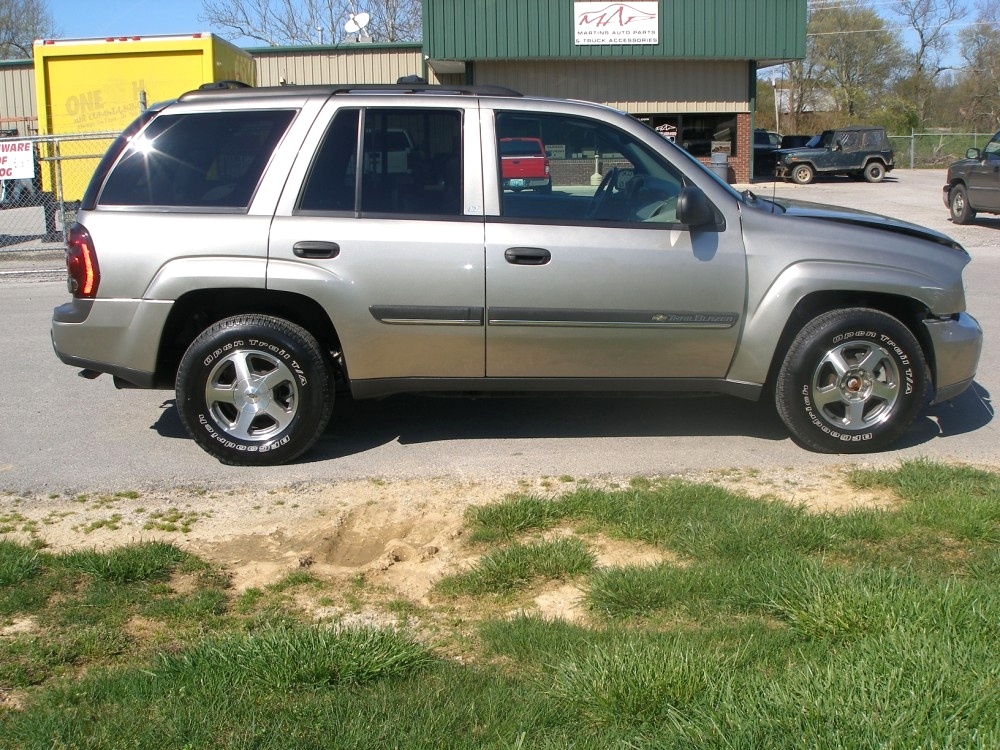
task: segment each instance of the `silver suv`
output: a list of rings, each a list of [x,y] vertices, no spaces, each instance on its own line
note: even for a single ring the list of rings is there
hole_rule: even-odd
[[[292,460],[314,445],[332,415],[335,391],[362,398],[405,392],[715,392],[755,399],[767,393],[797,442],[825,453],[884,449],[905,431],[929,399],[948,400],[966,389],[976,372],[983,334],[966,311],[961,273],[970,256],[944,234],[869,214],[768,200],[734,190],[657,133],[623,113],[596,104],[524,97],[506,89],[400,86],[297,87],[192,92],[143,115],[114,143],[93,177],[71,232],[67,261],[72,299],[54,311],[52,334],[57,356],[91,376],[110,372],[118,385],[176,388],[178,414],[196,443],[226,464],[272,464]],[[550,154],[551,191],[503,191],[501,144],[506,138],[538,138]],[[407,133],[407,149],[392,150],[393,135]]]

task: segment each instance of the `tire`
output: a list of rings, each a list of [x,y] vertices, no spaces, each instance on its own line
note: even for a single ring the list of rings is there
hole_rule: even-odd
[[[282,319],[260,315],[241,315],[222,320],[204,331],[192,342],[181,360],[176,379],[177,406],[182,423],[197,444],[224,464],[254,466],[279,464],[293,460],[311,447],[326,427],[333,409],[333,386],[328,359],[312,335],[302,328]]]
[[[865,180],[870,183],[878,183],[884,180],[886,173],[885,165],[877,161],[872,161],[865,165],[863,172]]]
[[[967,190],[964,185],[959,184],[952,188],[949,194],[949,204],[951,217],[954,223],[962,225],[971,223],[975,219],[976,213],[969,204]]]
[[[894,317],[873,309],[854,308],[833,311],[818,316],[800,330],[788,351],[775,382],[775,403],[777,411],[797,442],[814,451],[826,453],[862,453],[886,449],[907,430],[924,405],[928,385],[925,359],[919,344],[909,329]]]
[[[792,168],[791,173],[792,180],[797,184],[802,185],[807,185],[812,183],[815,178],[815,172],[812,166],[808,164],[797,164]]]

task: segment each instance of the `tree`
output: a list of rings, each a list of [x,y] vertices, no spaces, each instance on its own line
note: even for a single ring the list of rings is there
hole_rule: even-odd
[[[1000,126],[1000,10],[992,0],[988,0],[980,5],[976,23],[962,30],[959,35],[961,52],[967,66],[960,81],[960,86],[966,103],[962,113],[967,123],[976,128],[991,131]]]
[[[917,40],[916,49],[909,54],[908,71],[901,90],[906,98],[912,103],[914,126],[922,130],[928,121],[928,104],[935,91],[935,87],[939,76],[950,68],[942,62],[950,47],[951,35],[948,27],[964,18],[966,14],[963,0],[895,0],[895,12],[903,18],[909,29],[915,32]]]
[[[898,34],[888,29],[880,16],[860,0],[819,8],[810,17],[808,34],[811,39],[810,52],[812,63],[819,72],[820,79],[837,102],[842,113],[852,122],[865,114],[872,106],[879,107],[888,90],[888,84],[897,76],[901,63],[902,47]]]
[[[203,13],[199,18],[229,38],[253,39],[269,46],[284,46],[323,43],[339,44],[349,36],[344,27],[352,14],[369,13],[370,21],[364,30],[374,41],[383,42],[415,41],[420,39],[422,28],[422,10],[420,0],[272,0],[203,0]]]
[[[26,59],[32,56],[33,40],[54,37],[57,33],[50,13],[44,0],[0,0],[0,59]]]

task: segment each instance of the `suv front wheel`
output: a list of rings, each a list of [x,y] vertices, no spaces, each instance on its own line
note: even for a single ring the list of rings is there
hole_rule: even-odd
[[[796,184],[805,185],[812,183],[815,177],[815,173],[813,167],[808,164],[799,164],[794,166],[791,172],[792,179]]]
[[[181,420],[196,443],[223,463],[233,465],[274,465],[292,460],[312,446],[326,427],[333,409],[330,368],[319,344],[305,329],[279,318],[260,315],[241,315],[222,320],[201,333],[191,344],[182,358],[176,380],[177,406]]]
[[[967,191],[964,185],[958,184],[949,192],[949,199],[950,211],[953,222],[957,224],[967,224],[973,221],[975,217],[975,212],[969,204]]]
[[[775,400],[777,411],[796,440],[810,449],[827,453],[856,453],[880,450],[888,446],[906,431],[924,405],[927,382],[925,358],[919,344],[907,327],[894,317],[874,309],[853,308],[833,311],[820,315],[803,327],[795,338],[780,369],[775,386]]]

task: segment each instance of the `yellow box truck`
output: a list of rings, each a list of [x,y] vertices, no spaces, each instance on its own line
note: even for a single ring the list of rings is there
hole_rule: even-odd
[[[67,136],[58,145],[40,144],[41,188],[61,201],[75,201],[81,198],[91,175],[110,140],[89,138],[83,134],[120,132],[149,104],[174,98],[207,83],[235,81],[252,85],[256,81],[254,64],[250,54],[208,32],[183,35],[131,36],[91,39],[37,40],[33,46],[39,135]]]

